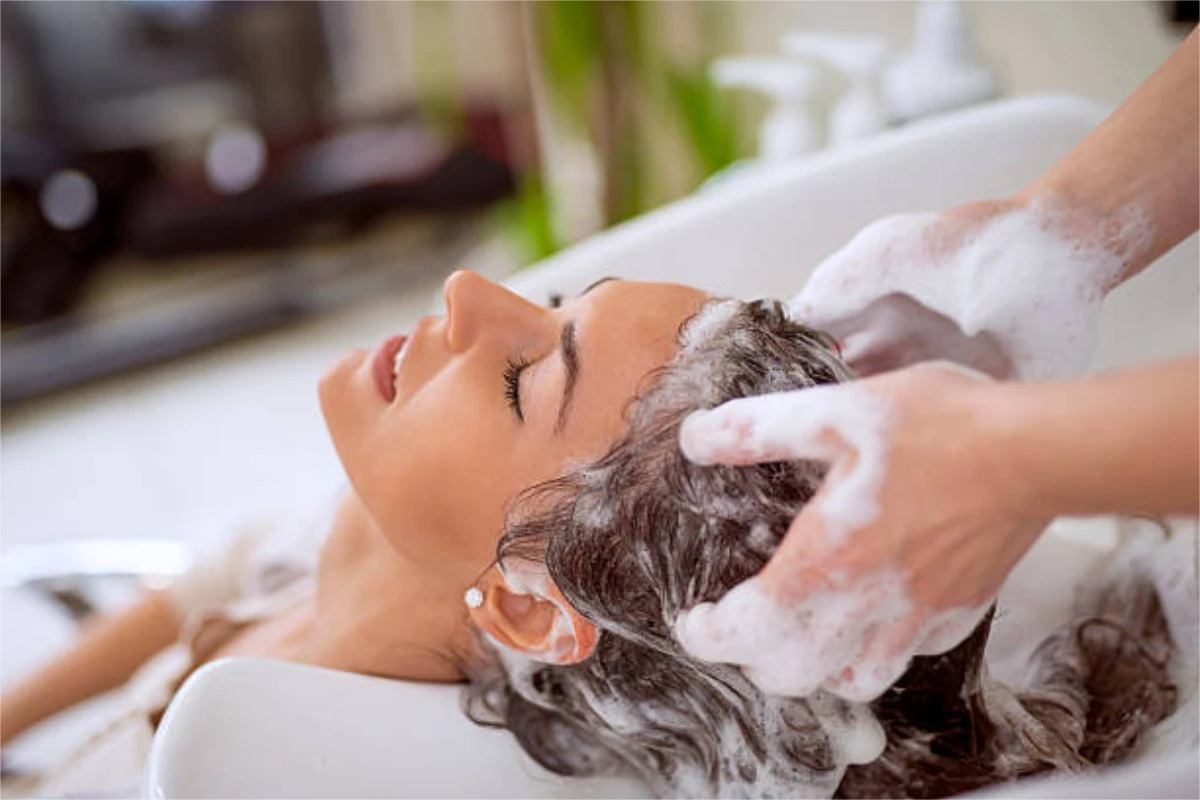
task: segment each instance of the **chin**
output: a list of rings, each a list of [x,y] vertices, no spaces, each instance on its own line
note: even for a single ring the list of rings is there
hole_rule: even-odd
[[[328,395],[345,390],[345,386],[350,380],[356,370],[368,355],[368,351],[361,349],[357,349],[349,352],[337,359],[320,379],[318,383],[318,394],[324,407]]]
[[[354,350],[338,359],[322,377],[318,383],[318,396],[320,408],[327,428],[336,447],[339,439],[338,430],[343,427],[353,407],[353,380],[359,368],[368,355],[366,350]]]

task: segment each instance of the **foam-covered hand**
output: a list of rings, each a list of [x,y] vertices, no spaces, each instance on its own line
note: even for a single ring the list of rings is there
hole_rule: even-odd
[[[874,222],[820,265],[790,307],[796,318],[840,338],[844,355],[859,375],[870,375],[928,360],[946,359],[999,378],[1044,378],[1073,376],[1084,372],[1095,350],[1101,300],[1121,276],[1125,255],[1148,235],[1145,222],[1134,208],[1101,223],[1086,222],[1044,201],[1032,202],[1015,199],[972,204],[940,212],[896,215]]]
[[[765,569],[718,600],[688,609],[676,622],[675,635],[686,650],[700,659],[738,664],[766,692],[803,697],[822,687],[848,700],[864,702],[880,695],[901,675],[914,655],[941,654],[962,641],[982,618],[1008,573],[1049,521],[1029,511],[1030,490],[1005,460],[1004,436],[989,407],[993,383],[979,374],[945,363],[931,363],[851,383],[735,400],[688,417],[681,430],[681,447],[688,458],[700,464],[737,464],[806,459],[826,461],[830,466],[820,490],[796,519]]]

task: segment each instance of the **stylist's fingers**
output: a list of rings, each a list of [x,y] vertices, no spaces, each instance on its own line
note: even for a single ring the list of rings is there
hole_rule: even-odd
[[[986,602],[974,608],[966,608],[940,614],[915,609],[905,617],[889,624],[875,626],[857,658],[822,686],[830,692],[850,702],[867,703],[879,697],[905,673],[914,657],[940,654],[948,651],[968,637],[987,613],[991,603]]]
[[[740,465],[781,460],[811,460],[836,461],[847,452],[846,443],[853,445],[863,426],[874,429],[884,414],[884,408],[873,397],[853,386],[831,385],[734,400],[712,410],[695,412],[685,419],[680,432],[680,445],[685,456],[695,463]]]
[[[844,572],[846,566],[831,549],[816,502],[800,513],[777,551],[759,575],[739,585],[715,603],[702,603],[679,615],[673,632],[685,651],[702,660],[739,665],[754,683],[768,693],[805,697],[861,659],[863,647],[873,639],[880,608],[896,608],[895,585],[885,582],[862,581],[847,575],[848,581],[833,581],[829,575]]]
[[[754,658],[754,645],[764,621],[762,614],[755,614],[766,595],[758,578],[752,578],[735,587],[718,601],[701,603],[680,614],[675,623],[674,632],[677,639],[687,652],[697,658],[708,661],[744,664]]]
[[[854,703],[870,703],[887,691],[906,671],[910,662],[910,658],[898,656],[879,657],[864,654],[858,665],[849,666],[838,676],[825,682],[822,688],[846,701]]]
[[[897,369],[924,361],[947,360],[998,378],[1010,377],[1013,369],[1000,341],[990,332],[982,331],[968,335],[952,319],[925,306],[905,294],[893,294],[875,300],[862,312],[829,329],[839,339],[843,356],[860,377]]]
[[[715,409],[693,413],[681,424],[680,447],[688,460],[705,465],[719,463],[737,465],[771,461],[806,459],[832,460],[838,453],[820,435],[830,424],[830,410],[838,387],[819,387],[812,389],[779,393],[733,400]]]
[[[710,411],[695,412],[684,421],[680,433],[681,450],[694,463],[742,465],[760,462],[809,459],[829,462],[832,467],[816,497],[800,516],[817,522],[826,536],[820,537],[835,548],[851,532],[869,523],[876,516],[875,497],[883,475],[886,434],[892,412],[887,401],[859,382],[825,386],[735,400]],[[784,559],[795,543],[794,529],[781,548]]]
[[[831,462],[813,498],[801,509],[770,560],[757,575],[720,600],[685,612],[676,621],[677,637],[686,650],[703,659],[737,664],[764,692],[805,696],[821,686],[849,700],[870,701],[898,679],[914,656],[946,652],[974,630],[1004,576],[1041,530],[1041,521],[1029,518],[1023,485],[996,485],[999,475],[1006,479],[1018,467],[1007,452],[1003,429],[994,425],[999,398],[984,375],[954,365],[931,363],[851,383],[735,401],[686,421],[680,443],[687,456],[702,463],[748,463],[758,460],[822,459]]]
[[[876,624],[872,627],[870,636],[866,637],[859,655],[836,675],[825,682],[824,687],[832,693],[850,702],[866,703],[872,701],[894,684],[907,669],[912,656],[909,644],[920,627],[919,615],[912,614],[889,625]]]
[[[827,330],[864,311],[873,300],[902,289],[907,265],[929,260],[930,254],[924,244],[925,230],[936,218],[935,214],[913,213],[890,216],[876,221],[862,229],[849,241],[819,264],[800,292],[789,305],[789,309],[796,317],[807,324]]]
[[[821,623],[806,607],[807,596],[828,591],[830,585],[820,572],[804,566],[806,561],[817,562],[816,553],[807,558],[801,553],[807,546],[821,540],[818,515],[803,511],[793,523],[781,547],[758,575],[742,582],[717,601],[701,603],[685,611],[677,618],[674,631],[677,639],[687,652],[700,659],[734,664],[769,671],[779,648],[789,649],[799,640],[781,635],[785,633],[799,634],[802,640],[808,629]],[[800,656],[806,660],[826,656],[815,648],[809,648]],[[794,671],[797,666],[794,658],[783,658],[783,668]],[[812,689],[820,682],[815,678]]]

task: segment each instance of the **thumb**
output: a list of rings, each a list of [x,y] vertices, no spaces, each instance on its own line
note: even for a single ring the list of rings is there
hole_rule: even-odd
[[[835,254],[817,268],[798,294],[787,303],[787,309],[790,317],[811,327],[830,331],[837,335],[835,328],[845,326],[847,320],[861,313],[873,298],[872,294],[854,290],[856,282],[868,280],[866,276]]]
[[[862,312],[881,292],[879,282],[882,262],[886,261],[885,247],[871,233],[872,225],[864,230],[817,265],[800,291],[788,304],[788,311],[793,318],[811,326],[826,329]]]
[[[925,243],[926,233],[940,218],[939,212],[915,212],[884,217],[866,226],[840,248],[825,258],[816,268],[797,296],[789,304],[789,310],[795,319],[818,328],[831,329],[848,318],[862,312],[875,300],[886,295],[904,291],[906,266],[927,262],[933,257]]]

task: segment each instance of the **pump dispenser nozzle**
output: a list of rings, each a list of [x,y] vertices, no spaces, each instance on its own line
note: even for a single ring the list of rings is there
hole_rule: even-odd
[[[818,145],[818,133],[809,113],[808,103],[815,84],[815,71],[807,65],[779,59],[739,57],[730,57],[716,60],[710,68],[713,81],[719,86],[746,88],[758,91],[772,98],[775,104],[761,126],[759,140],[759,157],[765,161],[777,161],[789,159],[813,151]]]
[[[966,8],[960,0],[924,0],[917,8],[916,33],[914,46],[889,65],[882,76],[882,89],[895,116],[906,121],[988,100],[997,94],[998,82],[994,70],[979,60],[972,38]]]
[[[849,88],[832,110],[829,121],[830,141],[834,146],[870,136],[887,127],[889,116],[878,91],[878,75],[891,51],[889,43],[881,36],[805,32],[786,34],[782,41],[783,50],[791,55],[816,59],[845,74],[850,83]]]

